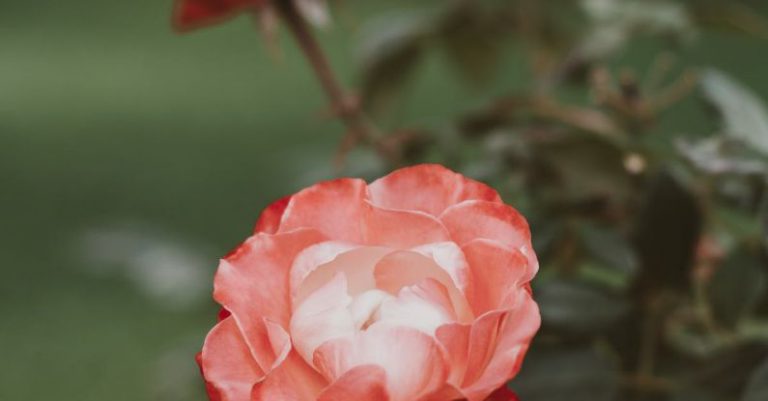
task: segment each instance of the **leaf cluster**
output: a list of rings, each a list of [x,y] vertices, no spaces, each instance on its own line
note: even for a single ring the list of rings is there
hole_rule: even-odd
[[[479,106],[473,104],[441,128],[422,126],[398,128],[413,135],[392,137],[390,145],[401,150],[404,163],[439,161],[493,184],[530,218],[542,269],[533,286],[545,322],[522,372],[510,385],[527,401],[675,400],[752,401],[768,399],[768,292],[766,287],[768,234],[768,109],[761,99],[737,79],[712,67],[680,63],[677,55],[708,32],[724,30],[763,40],[768,39],[768,20],[758,12],[757,2],[721,0],[465,0],[447,1],[376,18],[363,30],[360,79],[362,106],[373,116],[387,116],[429,54],[441,54],[467,86],[499,86],[505,54],[522,54],[527,75],[525,86],[510,89]],[[616,55],[639,40],[653,40],[662,49],[643,72],[615,65]],[[711,124],[712,130],[682,134],[664,129],[664,121],[676,112],[680,102],[694,105],[698,118]]]

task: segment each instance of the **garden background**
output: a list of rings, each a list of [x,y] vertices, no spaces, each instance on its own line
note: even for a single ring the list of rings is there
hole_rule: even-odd
[[[342,170],[333,161],[345,128],[327,115],[327,102],[297,46],[283,28],[272,44],[254,29],[254,20],[245,16],[211,28],[180,35],[171,30],[171,1],[137,0],[126,2],[40,0],[33,2],[3,2],[0,8],[0,251],[0,400],[127,400],[189,401],[206,399],[193,358],[217,312],[209,293],[217,260],[249,233],[260,210],[273,200],[321,179],[342,175],[377,176],[390,168],[363,147],[348,154]],[[623,339],[620,328],[636,327],[629,320],[652,297],[671,312],[681,305],[643,291],[655,282],[662,288],[677,278],[635,272],[649,262],[629,247],[649,249],[627,221],[616,223],[567,207],[537,208],[537,199],[521,191],[552,198],[537,182],[515,187],[516,147],[504,141],[552,116],[496,124],[489,135],[477,113],[499,96],[530,90],[530,42],[481,36],[483,40],[450,52],[425,47],[404,85],[397,73],[374,71],[380,82],[366,82],[370,91],[403,87],[377,119],[385,127],[416,127],[430,138],[403,152],[406,162],[437,161],[500,187],[507,200],[528,214],[542,254],[542,281],[537,288],[546,326],[514,387],[524,401],[591,400],[741,400],[768,355],[764,288],[750,284],[765,281],[765,237],[750,226],[765,220],[761,206],[735,205],[732,222],[763,242],[734,240],[714,249],[712,260],[682,261],[690,269],[701,263],[760,266],[742,273],[709,298],[725,302],[723,316],[749,315],[746,321],[717,322],[716,334],[682,337],[681,351],[662,332],[653,347],[659,355],[681,356],[673,361],[655,360],[652,375],[636,376],[636,363],[623,357],[643,346]],[[641,76],[671,53],[671,81],[689,71],[711,78],[710,86],[736,84],[768,100],[768,5],[757,0],[722,8],[714,1],[663,1],[691,12],[684,26],[675,25],[675,7],[647,17],[661,26],[634,28],[625,41],[589,66],[619,77],[628,67]],[[332,22],[316,34],[338,74],[348,87],[361,87],[367,42],[384,25],[394,37],[408,32],[415,11],[446,12],[446,0],[347,1],[334,8]],[[695,162],[694,141],[726,131],[715,89],[697,83],[654,120],[649,148]],[[560,229],[549,223],[574,219],[588,223],[585,250],[603,265],[618,264],[619,275],[579,263],[546,256]],[[724,175],[748,175],[749,185],[765,186],[765,154],[744,158],[749,171],[717,172],[714,187]],[[663,203],[683,202],[680,210],[663,215],[672,221],[690,211],[675,184],[661,179]],[[565,102],[590,105],[587,84],[573,83],[556,93]],[[549,11],[544,3],[542,14],[591,29],[583,10]],[[553,193],[593,187],[593,176],[590,168]],[[471,61],[456,69],[457,59],[478,60],[488,56],[475,50],[487,42],[495,46],[492,67]],[[584,144],[566,145],[546,154],[557,158],[579,153]],[[669,290],[685,298],[697,288],[685,284]],[[593,278],[602,289],[597,294],[579,286]],[[642,15],[660,3],[637,1]],[[706,226],[692,217],[673,226]],[[663,260],[677,249],[661,247],[656,253]],[[630,170],[639,165],[624,157],[623,165]],[[412,67],[392,60],[395,71]],[[490,79],[463,79],[474,72]],[[750,151],[757,147],[748,139],[741,145]],[[510,156],[493,153],[510,145]],[[590,249],[590,238],[607,252]],[[652,183],[637,191],[653,194]],[[715,157],[704,152],[703,165]],[[603,152],[586,157],[598,162]],[[746,291],[755,299],[738,300]],[[666,315],[659,327],[672,324]],[[768,375],[763,367],[763,392]]]

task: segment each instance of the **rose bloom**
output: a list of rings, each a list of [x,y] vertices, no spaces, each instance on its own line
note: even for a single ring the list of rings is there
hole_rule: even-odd
[[[211,400],[232,401],[389,401],[511,400],[513,396],[502,386],[516,375],[531,341],[540,324],[540,315],[529,285],[538,268],[526,220],[513,208],[503,203],[494,189],[436,165],[422,165],[398,170],[368,185],[360,179],[341,179],[319,183],[270,205],[259,218],[253,235],[221,261],[214,281],[214,299],[223,306],[219,323],[209,332],[198,358]]]

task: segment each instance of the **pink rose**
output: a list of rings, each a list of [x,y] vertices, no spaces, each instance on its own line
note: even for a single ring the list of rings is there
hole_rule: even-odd
[[[436,165],[422,165],[397,171],[368,185],[359,179],[339,179],[318,184],[268,206],[258,221],[254,235],[221,261],[214,283],[214,298],[224,307],[220,322],[210,331],[198,358],[212,401],[413,401],[484,400],[516,375],[541,320],[528,283],[539,269],[526,220],[513,208],[503,203],[494,189]],[[489,399],[510,400],[512,395],[502,389]]]

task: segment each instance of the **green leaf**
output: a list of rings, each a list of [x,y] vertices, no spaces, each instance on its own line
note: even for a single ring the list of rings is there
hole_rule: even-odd
[[[631,281],[629,276],[622,272],[614,268],[606,267],[602,264],[596,263],[592,261],[587,261],[579,264],[578,269],[579,273],[578,277],[591,284],[619,293],[625,291],[629,286]]]
[[[624,237],[615,231],[606,228],[593,225],[586,224],[581,226],[580,232],[583,245],[589,254],[604,265],[621,272],[628,276],[634,276],[638,270],[638,261],[634,251]]]
[[[563,202],[580,201],[597,197],[622,202],[632,194],[629,175],[624,168],[623,150],[615,144],[601,137],[574,134],[555,138],[535,144],[535,155],[542,167],[537,170],[534,184],[547,191],[554,201]]]
[[[684,6],[677,1],[658,0],[654,1],[640,0],[607,1],[603,0],[582,0],[581,3],[587,15],[592,21],[592,30],[586,37],[580,47],[579,53],[588,60],[601,59],[622,49],[625,44],[636,34],[659,35],[681,39],[689,39],[695,31],[692,23]]]
[[[528,401],[612,401],[618,393],[620,376],[618,365],[614,360],[591,348],[582,347],[576,348],[546,348],[534,345],[525,362],[520,374],[510,383],[510,387],[518,394],[521,400]]]
[[[768,114],[764,102],[752,91],[724,73],[710,68],[702,75],[701,83],[704,94],[720,112],[723,118],[725,134],[729,135],[740,140],[768,156]]]
[[[759,218],[755,219],[754,213],[728,206],[713,207],[711,211],[714,222],[714,228],[716,233],[724,243],[724,245],[729,246],[739,242],[753,242],[757,239],[759,240],[761,233],[761,223]]]
[[[680,138],[675,141],[676,150],[694,167],[702,172],[715,175],[722,174],[751,175],[765,175],[768,170],[768,163],[757,155],[751,154],[748,149],[743,149],[743,146],[736,147],[732,146],[733,139],[722,136],[715,136],[696,141]]]
[[[369,110],[381,109],[393,98],[413,73],[426,52],[426,41],[430,33],[430,20],[427,15],[417,12],[411,12],[379,18],[368,25],[364,32],[360,54],[362,66],[362,81],[361,96],[364,107]]]
[[[545,282],[536,287],[536,294],[544,324],[553,328],[575,333],[590,333],[604,329],[615,323],[629,311],[629,305],[627,301],[580,281],[557,279]]]
[[[768,192],[763,194],[763,199],[762,204],[760,208],[759,218],[759,223],[762,228],[762,246],[765,251],[768,251]]]
[[[763,401],[768,400],[768,359],[766,359],[753,373],[749,381],[742,400],[745,401]]]
[[[673,401],[731,401],[741,399],[756,369],[768,355],[768,347],[765,343],[757,342],[747,342],[725,349],[699,361],[687,369],[681,384],[671,399]],[[766,399],[760,397],[761,401]]]
[[[646,286],[686,289],[689,287],[689,270],[693,262],[694,252],[698,242],[702,226],[702,218],[700,208],[694,195],[686,188],[669,172],[662,172],[651,180],[635,224],[634,242],[641,267],[641,275]]]
[[[741,248],[731,253],[725,261],[717,269],[710,283],[707,293],[714,317],[719,322],[730,328],[734,328],[754,307],[765,290],[765,274],[763,266],[757,256]]]
[[[474,82],[483,83],[492,78],[500,62],[503,41],[501,40],[502,34],[496,25],[492,14],[487,13],[480,7],[478,2],[463,2],[444,18],[437,30],[437,34],[447,55],[452,62],[466,78]]]
[[[741,33],[756,36],[763,39],[768,38],[768,20],[765,16],[760,15],[759,11],[744,2],[730,1],[701,1],[699,2],[693,2],[693,15],[699,25],[708,28],[713,28],[731,32]]]

